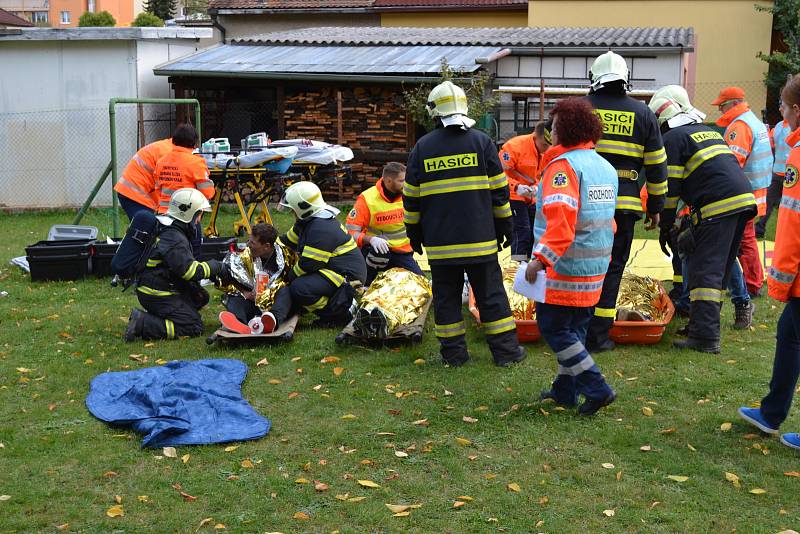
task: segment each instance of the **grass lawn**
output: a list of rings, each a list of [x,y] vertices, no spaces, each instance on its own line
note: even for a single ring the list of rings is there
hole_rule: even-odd
[[[597,361],[618,394],[618,402],[587,420],[536,400],[555,374],[555,358],[544,343],[528,345],[528,360],[510,369],[495,368],[479,330],[468,320],[472,362],[455,370],[441,366],[430,317],[422,345],[390,351],[335,346],[335,331],[298,328],[293,343],[261,348],[219,348],[206,346],[205,338],[125,344],[121,338],[135,294],[109,287],[107,279],[72,282],[31,283],[28,275],[7,261],[45,236],[52,223],[71,223],[72,212],[1,215],[0,289],[9,293],[0,298],[0,491],[0,532],[211,532],[215,527],[233,532],[449,532],[644,533],[709,532],[773,533],[800,525],[800,478],[784,474],[800,471],[800,455],[739,421],[736,408],[757,402],[766,391],[774,350],[774,333],[781,306],[765,297],[757,300],[756,328],[743,333],[731,330],[733,310],[728,302],[723,309],[723,352],[719,357],[670,349],[677,320],[658,346],[627,347],[599,355]],[[90,380],[99,373],[155,365],[158,360],[210,358],[240,358],[250,366],[243,394],[274,425],[267,437],[226,450],[224,446],[180,447],[175,458],[164,457],[161,450],[140,449],[138,436],[97,422],[83,406]],[[216,295],[203,313],[207,333],[213,332],[221,305]],[[94,209],[83,222],[111,231],[109,212]],[[396,518],[384,504],[421,504]],[[785,430],[800,430],[797,411],[786,421]],[[226,211],[218,228],[229,229],[234,214]],[[106,513],[121,501],[122,517],[109,517]],[[357,480],[375,481],[377,488],[362,487]],[[290,220],[283,214],[277,225],[285,230]],[[335,363],[319,362],[331,354],[341,359]],[[315,490],[315,480],[328,485],[328,490]],[[737,476],[737,484],[726,479],[726,472]]]

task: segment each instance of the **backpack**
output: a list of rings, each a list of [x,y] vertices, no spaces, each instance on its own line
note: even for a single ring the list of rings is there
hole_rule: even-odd
[[[160,226],[155,214],[149,211],[140,211],[132,219],[125,236],[119,246],[111,262],[111,273],[125,280],[133,280],[144,269],[154,246],[156,237]],[[131,283],[125,283],[126,288]]]

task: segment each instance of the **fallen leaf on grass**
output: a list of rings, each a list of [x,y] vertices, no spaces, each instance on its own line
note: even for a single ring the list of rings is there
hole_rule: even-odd
[[[479,457],[476,455],[468,455],[468,459],[471,461],[473,461],[477,459]]]
[[[353,414],[349,413],[350,414],[346,414],[340,417],[340,419],[345,420],[352,420],[357,419],[357,416]]]
[[[614,469],[615,467],[616,466],[612,463],[602,463],[601,466],[602,467],[606,469]]]
[[[689,443],[687,441],[687,447],[690,451],[695,452],[696,452],[697,449]]]
[[[249,459],[246,459],[242,461],[240,465],[244,468],[253,468],[254,466],[253,462]]]
[[[224,452],[232,452],[239,448],[239,446],[228,446],[224,448]]]
[[[358,484],[362,486],[362,487],[371,488],[380,488],[380,485],[370,480],[357,480]]]
[[[547,505],[549,502],[549,497],[547,496],[542,496],[541,498],[540,496],[539,503],[541,505]]]
[[[175,448],[173,447],[163,447],[162,452],[163,456],[170,458],[175,458],[177,457],[177,453]]]
[[[473,424],[478,422],[478,419],[467,416],[463,416],[462,419],[463,422]]]
[[[140,495],[136,497],[139,502],[146,503],[150,502],[149,497],[148,495]]]
[[[54,527],[58,530],[67,530],[69,526],[69,523],[63,523],[65,524],[57,525]]]
[[[473,498],[470,496],[466,495],[462,495],[455,498],[458,500],[469,501],[473,501]]]
[[[362,496],[359,496],[355,497],[351,497],[347,499],[347,502],[351,502],[356,503],[360,502],[366,499],[366,497]]]
[[[101,476],[108,478],[112,478],[118,476],[118,473],[117,473],[113,471],[107,471]]]
[[[786,476],[793,477],[800,477],[800,472],[795,471],[792,471],[788,472],[784,472],[785,477]]]
[[[212,517],[208,517],[208,518],[203,519],[198,526],[198,530],[204,526],[210,524],[214,521]]]
[[[619,481],[621,480],[622,476],[622,471],[618,471],[615,476],[616,480]]]
[[[214,529],[217,530],[223,530],[227,528],[223,523],[218,523],[214,525]]]
[[[287,399],[292,399],[298,396],[299,394],[299,393],[295,391],[296,392],[292,392],[287,395]]]
[[[335,376],[339,376],[344,372],[345,368],[341,367],[334,367],[333,372],[333,373]]]
[[[0,501],[7,501],[11,499],[11,496],[9,495],[0,495]]]
[[[410,515],[410,511],[403,511],[405,512],[401,512],[393,514],[393,517],[406,517]]]
[[[124,516],[124,511],[122,506],[120,505],[116,505],[111,507],[106,511],[106,515],[111,518]]]
[[[520,486],[516,483],[509,483],[507,486],[507,488],[511,491],[516,492],[520,492],[521,490]]]
[[[646,406],[641,408],[641,412],[646,416],[653,416],[654,414],[653,410],[650,407]]]
[[[396,450],[394,452],[395,456],[401,458],[405,458],[409,456],[407,452]]]
[[[726,432],[730,430],[732,426],[732,423],[728,422],[725,422],[720,425],[720,429],[722,432]]]
[[[606,517],[614,517],[615,515],[615,511],[612,509],[607,509],[602,512]]]
[[[410,509],[412,507],[409,505],[403,505],[385,504],[385,505],[391,512],[395,514],[404,512]]]
[[[640,451],[644,452],[648,452],[652,451],[652,449],[650,445],[645,445],[640,447]]]
[[[191,495],[185,492],[181,491],[180,494],[183,499],[188,502],[191,502],[197,500],[197,497]]]
[[[674,428],[669,428],[659,431],[659,434],[665,435],[670,434],[675,432],[677,430]]]
[[[674,481],[682,483],[686,481],[690,478],[688,476],[676,475],[668,475],[667,478]]]
[[[123,499],[122,496],[118,495],[115,495],[114,497],[114,501],[118,504],[122,504]]]
[[[297,484],[308,484],[309,482],[310,481],[304,478],[299,478],[295,480],[296,485]]]
[[[314,486],[315,490],[321,492],[326,491],[329,489],[329,485],[325,483],[319,481],[315,481],[315,485]]]
[[[189,455],[191,454],[186,454],[182,456],[181,455],[181,459],[184,464],[188,463],[189,460],[191,456]]]
[[[724,472],[724,476],[726,480],[732,483],[734,487],[738,488],[741,486],[739,477],[735,474],[730,472]]]
[[[272,385],[278,385],[282,383],[283,382],[279,379],[272,379],[268,380],[268,383]]]
[[[268,365],[269,363],[267,359],[268,358],[263,358],[257,362],[256,365],[257,366]]]
[[[429,426],[429,422],[428,419],[421,419],[413,422],[412,423],[413,425],[422,426]]]
[[[754,488],[750,490],[749,489],[749,493],[757,495],[759,495],[767,493],[768,492],[764,489],[760,488]]]
[[[335,356],[326,356],[320,360],[320,363],[334,363],[340,361],[340,358]]]
[[[419,358],[420,359],[416,359],[413,363],[416,365],[424,365],[426,364],[426,360]]]
[[[309,515],[303,512],[297,512],[293,515],[293,519],[302,520],[307,520],[311,519]]]
[[[464,446],[468,446],[472,444],[473,443],[469,440],[465,438],[461,437],[456,437],[455,440],[457,444]]]

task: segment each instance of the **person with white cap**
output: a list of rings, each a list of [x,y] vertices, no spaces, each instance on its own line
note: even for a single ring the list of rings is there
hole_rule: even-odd
[[[364,283],[366,279],[366,266],[364,258],[352,237],[335,217],[340,213],[338,209],[326,203],[318,186],[308,180],[293,183],[287,190],[280,204],[291,209],[297,218],[287,233],[277,238],[284,246],[297,253],[298,259],[287,279],[289,283],[277,291],[272,308],[260,316],[264,333],[271,333],[288,318],[300,311],[314,312],[319,318],[317,326],[344,326],[352,317],[350,310],[354,294],[353,283]]]
[[[688,259],[688,286],[690,298],[690,316],[686,331],[687,338],[672,342],[675,347],[710,353],[720,353],[720,313],[724,292],[729,282],[732,269],[746,223],[756,215],[756,202],[748,180],[721,134],[702,123],[705,114],[693,107],[684,88],[672,84],[657,90],[648,104],[659,122],[665,147],[669,174],[667,200],[660,222],[662,237],[672,229],[679,199],[690,207],[689,223],[683,226],[675,241],[678,255]]]

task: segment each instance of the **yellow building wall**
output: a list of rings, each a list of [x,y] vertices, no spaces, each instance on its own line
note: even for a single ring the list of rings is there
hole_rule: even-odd
[[[526,27],[528,23],[528,14],[522,10],[515,12],[428,12],[406,13],[381,13],[381,26],[422,27]]]
[[[763,80],[768,65],[756,57],[758,51],[770,53],[772,14],[756,11],[753,5],[772,6],[772,1],[734,0],[529,0],[528,27],[693,27],[695,34],[696,86],[686,88],[694,94],[696,106],[709,114],[713,120],[719,115],[710,103],[722,87],[735,84],[744,88],[750,105],[758,114],[765,107],[766,93]]]

